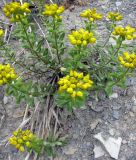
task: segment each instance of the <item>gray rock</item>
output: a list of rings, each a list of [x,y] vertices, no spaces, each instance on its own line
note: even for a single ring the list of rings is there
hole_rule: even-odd
[[[92,110],[96,112],[102,112],[104,110],[104,106],[101,104],[97,104],[97,102],[93,102],[92,106],[91,107]]]
[[[133,155],[126,160],[136,160],[136,155]]]
[[[119,110],[121,107],[121,105],[116,103],[111,106],[113,109],[114,110]]]
[[[95,145],[94,148],[93,152],[94,150],[94,157],[97,158],[104,156],[105,152],[102,148],[103,147],[99,146]]]
[[[118,110],[113,110],[112,114],[113,118],[116,118],[114,119],[119,120],[120,116],[120,114]]]
[[[116,4],[117,7],[121,5],[123,3],[119,1],[117,1]]]
[[[91,129],[94,130],[101,121],[101,119],[95,119],[90,125]]]
[[[66,155],[72,155],[78,150],[76,146],[75,147],[70,145],[71,146],[66,146],[63,151]]]
[[[118,157],[119,153],[122,140],[122,139],[123,138],[119,137],[116,139],[112,137],[108,136],[110,137],[105,138],[104,136],[105,135],[101,133],[103,132],[99,133],[95,135],[94,134],[94,138],[95,138],[99,141],[100,141],[103,146],[104,146],[106,150],[112,158],[117,159],[118,159]]]
[[[4,95],[4,91],[2,86],[0,86],[0,103],[3,99]]]
[[[113,136],[115,135],[115,131],[112,127],[109,131],[110,135]]]
[[[8,102],[8,97],[6,96],[5,97],[4,95],[3,102],[5,106]]]
[[[133,105],[132,108],[132,110],[135,114],[136,110],[136,105]]]

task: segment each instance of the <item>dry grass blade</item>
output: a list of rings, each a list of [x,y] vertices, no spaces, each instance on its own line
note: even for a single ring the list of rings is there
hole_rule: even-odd
[[[35,109],[33,113],[32,117],[31,121],[32,119],[31,126],[31,130],[33,130],[35,121],[35,116],[38,110],[40,102],[39,101],[35,107]]]

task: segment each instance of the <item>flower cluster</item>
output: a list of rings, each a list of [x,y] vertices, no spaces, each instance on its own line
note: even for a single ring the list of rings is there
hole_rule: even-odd
[[[118,57],[118,59],[123,66],[127,68],[132,68],[132,69],[136,68],[136,54],[135,53],[131,53],[131,54],[127,52],[124,52],[123,55]]]
[[[115,27],[113,32],[111,33],[114,35],[118,35],[122,37],[123,37],[123,39],[131,40],[136,39],[136,32],[135,34],[136,30],[136,29],[128,25],[129,26],[124,27],[120,26]]]
[[[92,44],[96,42],[96,38],[95,38],[93,33],[85,30],[83,29],[81,29],[77,31],[72,31],[72,33],[68,35],[69,41],[72,43],[70,44],[76,45],[80,45],[85,46],[90,43]]]
[[[13,132],[13,135],[10,139],[9,137],[9,143],[15,147],[17,149],[22,152],[26,151],[25,150],[25,146],[27,148],[31,148],[31,144],[34,137],[35,137],[33,133],[29,130],[26,130],[24,131],[20,129],[17,129],[19,130]]]
[[[4,32],[1,28],[0,30],[0,36],[1,38],[4,34]]]
[[[12,22],[16,22],[20,20],[21,19],[26,16],[26,14],[31,12],[29,8],[29,3],[26,3],[26,2],[22,4],[21,4],[18,2],[12,2],[6,5],[5,6],[3,9],[3,11],[8,18],[10,18],[11,23]]]
[[[96,8],[91,9],[93,10],[89,9],[85,10],[82,12],[80,14],[81,17],[86,18],[90,21],[93,22],[96,20],[101,20],[102,18],[102,14],[98,14]]]
[[[43,13],[43,14],[47,16],[51,16],[55,18],[56,19],[61,19],[60,13],[61,15],[64,11],[64,6],[60,6],[60,7],[56,4],[47,4],[45,5],[45,9]]]
[[[77,97],[83,97],[84,95],[84,90],[85,92],[88,88],[92,87],[93,83],[93,82],[90,78],[89,74],[88,73],[85,77],[83,74],[84,73],[79,73],[76,71],[71,70],[69,74],[70,75],[64,76],[66,77],[60,78],[60,80],[58,82],[59,86],[60,84],[59,89],[60,93],[61,92],[63,91],[64,93],[64,91],[69,94],[72,95],[70,96],[74,98]]]
[[[123,19],[121,18],[123,18],[121,14],[117,12],[109,12],[107,18],[113,21],[119,21]]]
[[[17,78],[17,75],[15,73],[14,68],[12,68],[11,69],[10,64],[4,65],[0,64],[0,85],[6,84],[7,83],[12,80]]]

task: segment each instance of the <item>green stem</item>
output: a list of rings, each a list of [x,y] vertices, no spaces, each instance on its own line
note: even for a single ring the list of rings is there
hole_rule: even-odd
[[[100,70],[106,66],[111,62],[112,62],[112,59],[110,59],[107,63],[102,66],[98,67],[95,71]],[[117,49],[113,54],[114,57],[118,52],[121,47],[123,41],[121,40]]]
[[[20,67],[27,69],[27,70],[37,74],[43,74],[45,72],[40,72],[36,70],[33,70],[28,67],[27,66],[27,65],[21,63],[14,58],[12,58],[14,57],[10,55],[7,49],[8,48],[5,48],[4,44],[3,47],[2,45],[3,49],[8,57],[11,59],[13,59],[14,63],[18,64]]]
[[[57,39],[56,29],[57,31],[55,20],[55,18],[53,18],[53,30],[55,42],[55,47],[58,61],[59,65],[61,63],[61,59],[59,55],[59,51]]]
[[[80,54],[81,52],[81,46],[78,46],[77,53],[78,51],[77,55],[79,55],[77,56],[78,58],[77,60],[76,55],[74,57],[73,55],[73,60],[75,64],[74,69],[77,70],[78,66],[77,65],[80,60],[81,59],[78,59],[82,57],[78,57],[81,56]]]
[[[113,29],[115,26],[115,21],[112,21],[112,28],[107,39],[102,47],[104,48],[107,44],[108,43],[110,38],[113,31]]]
[[[30,47],[29,50],[30,48],[31,53],[36,55],[39,60],[46,64],[47,64],[46,60],[45,60],[37,53],[38,52],[34,50],[33,45],[30,40],[29,37],[28,32],[27,34],[27,30],[25,26],[25,25],[21,19],[20,17],[20,21],[22,25],[24,33],[25,33],[27,41]]]
[[[10,84],[10,87],[12,87],[18,91],[28,95],[30,96],[37,97],[44,94],[37,92],[32,93],[30,92],[28,92],[26,91],[21,89],[21,87],[17,87],[14,85]]]
[[[121,78],[125,78],[124,77],[127,73],[129,71],[129,67],[124,73],[120,75],[118,79],[113,85],[115,85],[123,79]]]
[[[107,44],[108,43],[112,33],[112,31],[110,31],[110,33],[107,39],[102,47],[104,48]]]

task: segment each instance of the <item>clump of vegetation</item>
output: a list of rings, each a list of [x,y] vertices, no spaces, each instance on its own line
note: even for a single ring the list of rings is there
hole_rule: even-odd
[[[97,12],[96,8],[85,10],[79,14],[84,20],[84,25],[85,27],[78,30],[71,31],[68,36],[65,33],[63,26],[63,19],[62,15],[64,11],[64,6],[59,6],[56,4],[46,4],[44,8],[40,8],[38,16],[42,19],[42,28],[45,27],[44,31],[46,31],[46,36],[41,28],[43,35],[38,34],[36,23],[31,18],[31,11],[29,8],[29,3],[20,4],[19,2],[12,2],[4,6],[3,11],[11,23],[15,23],[16,27],[12,36],[19,41],[20,48],[24,48],[24,53],[23,57],[18,59],[13,47],[3,41],[4,30],[0,30],[0,46],[1,54],[5,59],[7,63],[3,64],[0,64],[0,85],[5,85],[7,94],[15,97],[18,103],[25,101],[30,106],[34,106],[35,99],[37,99],[41,102],[50,95],[56,107],[66,108],[71,111],[76,108],[85,105],[88,94],[92,91],[98,98],[98,93],[101,91],[106,94],[107,98],[112,93],[112,89],[114,86],[125,87],[125,81],[127,76],[133,75],[136,65],[136,56],[135,49],[128,46],[126,42],[127,40],[131,42],[135,41],[136,37],[136,29],[128,25],[125,27],[116,25],[116,21],[120,21],[124,18],[119,12],[110,12],[106,15],[109,23],[107,27],[110,33],[104,45],[100,44],[99,45],[98,36],[96,32],[97,26],[97,21],[103,20],[103,15]],[[15,131],[9,141],[15,148],[22,152],[26,150],[36,152],[39,154],[43,151],[43,147],[50,155],[53,155],[53,148],[56,146],[60,146],[63,144],[60,140],[53,137],[47,139],[47,141],[34,135],[30,130],[20,130]],[[115,45],[109,43],[109,38],[112,37],[115,41]],[[72,46],[68,47],[65,44],[67,37]],[[16,69],[11,68],[13,62]],[[27,77],[30,75],[31,79]]]

